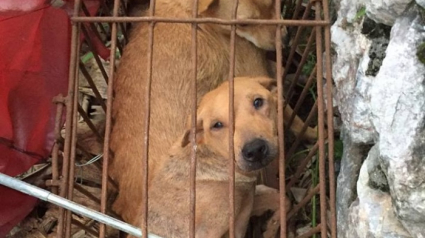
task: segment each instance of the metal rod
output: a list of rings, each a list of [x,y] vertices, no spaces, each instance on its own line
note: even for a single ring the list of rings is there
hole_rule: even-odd
[[[97,88],[97,87],[88,71],[87,70],[84,65],[80,59],[79,64],[80,70],[82,74],[83,74],[94,94],[98,102],[101,106],[104,112],[106,112],[106,105],[100,93]]]
[[[239,19],[227,20],[215,18],[185,18],[179,19],[167,17],[155,17],[150,16],[146,17],[83,17],[73,17],[70,19],[74,22],[115,22],[119,23],[124,22],[136,22],[175,23],[210,23],[226,25],[245,24],[250,24],[273,25],[280,24],[288,26],[325,26],[329,24],[329,21],[317,20],[290,20],[284,19],[280,20],[258,19]]]
[[[77,109],[79,113],[83,118],[83,119],[88,126],[98,139],[103,140],[103,138],[102,136],[97,129],[90,119],[89,117],[80,104],[77,101]]]
[[[288,220],[294,215],[311,200],[312,197],[320,191],[320,184],[317,185],[311,190],[298,204],[294,206],[290,212],[288,212],[287,216],[287,220]]]
[[[307,60],[311,50],[310,49],[314,41],[315,31],[313,30],[310,35],[308,40],[306,48],[304,50],[301,61],[300,62],[296,71],[296,73],[294,79],[291,83],[288,89],[286,97],[287,98],[287,102],[289,102],[290,94],[293,94],[293,89],[298,81],[299,78],[302,71],[303,67]],[[297,113],[295,110],[294,113]]]
[[[69,180],[64,182],[68,184],[68,199],[72,201],[73,200],[74,184],[75,167],[76,153],[77,135],[78,113],[78,99],[79,77],[79,65],[76,58],[74,62],[75,64],[75,71],[74,75],[75,77],[74,90],[73,101],[73,112],[72,116],[73,118],[72,122],[71,139],[71,154],[69,162],[70,163],[69,168]],[[66,229],[65,238],[71,238],[71,224],[72,214],[70,211],[66,211]],[[80,50],[80,41],[76,41],[77,48],[77,52],[81,51]],[[77,28],[80,29],[80,24],[77,24]]]
[[[293,61],[293,58],[295,54],[301,35],[301,34],[303,31],[304,27],[300,26],[298,28],[292,44],[288,58],[284,71],[283,77],[284,79],[287,75],[289,71],[289,69]],[[303,15],[302,20],[306,19],[310,11],[311,5],[312,5],[312,1],[309,1],[307,8]]]
[[[190,177],[190,212],[191,212],[189,224],[189,238],[195,238],[195,229],[196,207],[196,145],[196,136],[197,114],[197,24],[192,22],[192,37],[191,41],[192,45],[192,65],[193,69],[192,88],[192,101],[191,140],[192,149],[191,154]],[[197,18],[198,6],[198,0],[193,0],[192,18]]]
[[[316,73],[316,65],[315,65],[304,87],[302,92],[297,101],[294,108],[293,107],[293,112],[287,123],[289,128],[291,126],[296,116],[296,113],[294,112],[298,112],[301,107],[308,92],[313,82],[313,79],[315,79]],[[286,98],[287,101],[290,101],[292,97],[293,93],[291,93],[289,97]]]
[[[64,105],[64,98],[61,93],[59,95],[55,97],[53,101],[57,104],[56,107],[57,109],[55,119],[54,133],[55,139],[54,145],[52,151],[52,181],[58,181],[59,179],[59,169],[58,162],[60,143],[60,139],[59,141],[60,135],[62,118]],[[58,190],[59,191],[57,186],[52,186],[52,191],[54,194],[58,194]]]
[[[67,183],[69,179],[69,169],[71,146],[71,137],[73,114],[73,99],[76,92],[74,91],[76,59],[78,51],[77,44],[78,43],[79,31],[77,24],[72,24],[71,45],[69,75],[68,94],[66,100],[66,122],[65,129],[64,148],[64,152],[62,170],[62,176],[60,189],[59,193],[61,197],[66,197],[67,193]],[[59,210],[58,233],[58,237],[63,237],[64,228],[65,224],[65,210],[61,208]],[[80,0],[76,0],[74,4],[74,16],[78,15]]]
[[[324,109],[323,86],[323,80],[322,39],[322,27],[316,27],[316,43],[317,71],[317,88],[318,98],[316,102],[318,102],[318,118],[319,140],[319,170],[320,192],[320,203],[321,229],[321,237],[323,238],[327,237],[326,204],[326,189],[325,166],[325,146],[324,115]],[[316,20],[321,20],[321,3],[317,1],[316,4]]]
[[[330,219],[331,235],[332,238],[336,238],[336,232],[337,227],[336,216],[336,210],[335,206],[336,202],[335,186],[335,178],[334,155],[334,140],[333,111],[333,106],[332,77],[331,56],[330,23],[324,27],[325,33],[325,54],[326,68],[327,108],[327,112],[328,144],[329,178],[330,193],[330,211],[331,215]],[[328,0],[323,0],[323,11],[325,20],[329,21],[329,4]]]
[[[106,213],[107,197],[108,176],[109,154],[109,146],[111,130],[112,107],[113,89],[114,78],[115,62],[115,55],[117,44],[117,23],[112,23],[111,38],[110,63],[108,84],[107,93],[107,107],[106,116],[105,137],[103,151],[102,184],[101,195],[100,212]],[[104,224],[100,224],[99,231],[99,238],[104,238],[105,236],[106,229]],[[119,0],[114,0],[113,16],[118,16]]]
[[[316,115],[318,109],[317,104],[318,106],[318,101],[316,100],[314,105],[313,105],[307,118],[304,122],[304,124],[299,134],[298,136],[297,134],[295,141],[291,146],[291,147],[286,155],[287,158],[291,158],[293,154],[302,140],[302,138],[309,125],[310,121],[312,120],[314,115]]]
[[[96,47],[93,45],[92,40],[89,33],[84,24],[82,24],[81,27],[81,29],[85,37],[85,41],[88,46],[92,52],[95,60],[103,77],[104,77],[106,83],[108,83],[108,76],[97,51]]]
[[[286,223],[286,199],[285,166],[285,160],[284,123],[283,124],[284,116],[284,101],[283,96],[284,92],[283,87],[285,78],[282,78],[282,35],[281,26],[277,24],[276,29],[275,41],[276,55],[276,78],[277,82],[278,114],[278,147],[279,151],[278,164],[279,177],[280,209],[280,237],[286,237],[287,230]],[[275,17],[279,20],[281,17],[281,1],[275,1]]]
[[[307,168],[308,163],[311,159],[316,153],[318,148],[318,141],[310,150],[307,156],[297,165],[297,169],[295,173],[287,185],[287,191],[297,182],[303,171],[305,171],[306,166]]]
[[[149,35],[147,56],[148,60],[147,68],[146,74],[148,79],[146,83],[145,102],[145,116],[144,120],[145,124],[143,139],[143,146],[142,169],[142,183],[143,187],[142,192],[142,203],[141,209],[142,213],[141,222],[142,233],[147,235],[148,225],[148,185],[149,157],[148,159],[149,151],[149,143],[150,121],[150,117],[151,109],[150,105],[151,99],[151,90],[153,70],[153,55],[154,33],[155,22],[149,22]],[[155,12],[155,0],[150,0],[149,16],[153,17]]]
[[[75,213],[94,220],[112,227],[119,230],[123,231],[134,236],[141,237],[142,235],[140,229],[131,225],[109,216],[96,211],[87,207],[78,204],[74,202],[56,195],[50,192],[4,174],[0,172],[0,184],[23,193],[51,203],[60,207],[71,211]],[[162,237],[152,234],[148,234],[148,238],[160,238]]]
[[[230,207],[229,218],[229,238],[235,238],[235,165],[234,160],[235,156],[234,151],[234,132],[235,128],[234,113],[234,86],[235,64],[235,52],[236,30],[236,25],[231,25],[230,44],[230,63],[228,80],[229,80],[229,130],[229,180],[229,203]],[[239,0],[234,0],[231,19],[233,20],[236,19]]]

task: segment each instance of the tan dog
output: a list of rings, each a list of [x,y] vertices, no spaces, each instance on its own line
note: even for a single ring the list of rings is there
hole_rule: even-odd
[[[262,77],[260,78],[236,78],[234,86],[234,109],[235,129],[234,133],[235,173],[235,237],[239,238],[244,237],[254,201],[255,185],[258,171],[278,156],[276,117],[276,95],[271,93],[270,89],[273,83],[271,79]],[[221,86],[205,95],[201,102],[197,112],[196,132],[197,136],[196,206],[195,223],[196,238],[219,238],[228,232],[229,224],[229,192],[228,165],[234,161],[229,161],[229,83],[225,82]],[[169,154],[164,160],[164,166],[153,179],[149,189],[149,214],[148,226],[149,232],[163,237],[184,238],[189,237],[190,206],[189,202],[190,190],[190,179],[189,175],[191,155],[190,130],[190,125],[177,142],[173,145]]]
[[[145,109],[145,90],[147,75],[148,24],[142,22],[134,28],[129,42],[124,51],[114,84],[113,119],[113,127],[111,137],[111,147],[114,157],[110,165],[110,174],[119,186],[119,194],[113,206],[113,210],[128,222],[134,224],[134,212],[141,202],[142,176],[142,164]],[[191,81],[193,73],[191,53],[191,24],[184,24],[156,23],[154,34],[151,98],[151,114],[149,138],[149,180],[161,166],[162,160],[171,146],[182,133],[181,129],[186,125],[185,120],[191,113],[190,104]],[[197,76],[198,86],[197,90],[198,98],[219,85],[222,81],[227,79],[229,71],[229,26],[213,24],[198,24],[198,67]],[[237,31],[235,69],[235,76],[263,76],[268,75],[267,62],[265,56],[265,52],[256,46],[266,49],[273,49],[275,37],[276,26],[266,26],[240,25]],[[274,18],[274,0],[240,0],[237,17],[242,18],[270,19]],[[192,0],[156,0],[155,15],[179,18],[191,18]],[[233,0],[199,0],[199,17],[213,17],[225,19],[230,19]]]

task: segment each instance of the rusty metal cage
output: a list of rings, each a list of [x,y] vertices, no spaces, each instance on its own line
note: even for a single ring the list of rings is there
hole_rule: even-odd
[[[67,97],[57,96],[54,101],[57,105],[55,134],[57,139],[52,154],[52,179],[47,182],[52,192],[70,200],[75,200],[76,193],[94,202],[93,208],[103,213],[114,214],[107,208],[108,186],[114,186],[114,182],[108,177],[108,162],[111,156],[109,145],[111,129],[111,113],[114,77],[117,61],[128,40],[127,32],[131,23],[140,22],[149,22],[148,66],[146,72],[149,78],[147,87],[149,91],[152,77],[153,38],[155,23],[164,22],[171,24],[192,24],[192,68],[197,69],[197,25],[206,23],[227,25],[231,26],[229,83],[230,81],[230,123],[234,124],[233,105],[233,88],[235,53],[235,35],[237,24],[276,25],[276,78],[278,85],[278,124],[279,158],[274,165],[275,171],[267,173],[264,180],[269,186],[278,188],[280,192],[280,237],[288,237],[288,233],[297,222],[297,214],[302,210],[317,217],[313,220],[305,222],[310,227],[297,237],[315,237],[320,233],[321,237],[336,237],[334,142],[332,95],[332,83],[329,0],[291,0],[275,1],[276,20],[235,19],[239,1],[235,0],[233,8],[233,19],[197,18],[198,0],[193,0],[193,19],[178,19],[154,16],[155,0],[150,0],[149,16],[128,17],[128,2],[124,0],[104,1],[97,16],[89,16],[83,0],[75,0],[74,16],[72,18],[72,34],[71,57],[69,69],[69,88]],[[293,123],[295,115],[304,113],[305,124],[303,131],[311,124],[318,127],[318,140],[311,146],[304,146],[299,137],[287,140],[283,120],[283,112],[286,102],[293,105],[294,112],[288,123]],[[106,226],[92,221],[83,221],[64,208],[60,208],[57,229],[57,237],[71,237],[76,228],[84,230],[92,236],[106,237]],[[285,208],[286,195],[295,185],[305,183],[305,192],[288,212]],[[194,237],[195,186],[194,181],[196,161],[194,152],[191,161],[191,201],[192,221],[190,225],[190,235]],[[109,65],[101,60],[93,43],[93,36],[110,43]],[[142,208],[142,234],[147,238],[147,190],[141,191],[143,195]],[[229,200],[234,212],[234,176],[235,164],[230,162],[229,171]],[[98,109],[105,117],[98,121],[91,116],[87,105],[87,98],[98,105]],[[143,184],[147,184],[147,147],[150,139],[146,135],[143,144],[145,153],[142,157],[144,162]],[[281,25],[289,27],[290,47],[282,48],[281,33]],[[149,131],[150,94],[147,90],[145,99],[146,111],[146,131]],[[82,56],[90,51],[92,55],[92,67],[99,71],[97,76],[93,75],[93,70],[88,67]],[[235,214],[231,212],[229,222],[229,236],[234,237],[234,225]],[[77,135],[83,125],[92,138],[85,140]],[[192,108],[196,109],[197,105],[196,90],[192,90]],[[90,92],[84,96],[80,92],[82,80]],[[312,171],[309,176],[310,182],[300,181],[308,169]],[[87,143],[99,143],[96,150],[87,149]],[[60,120],[65,114],[65,128],[61,133]],[[96,185],[98,190],[89,190],[86,185],[91,183]],[[233,149],[233,125],[230,132],[231,137],[229,147]],[[194,70],[192,87],[196,89],[196,70]],[[94,174],[92,179],[87,176],[75,176],[81,173]],[[305,73],[303,87],[297,86]],[[288,171],[289,164],[295,164],[294,171]],[[85,37],[85,41],[79,42],[80,35]],[[195,148],[195,139],[193,135],[191,140]],[[311,180],[316,171],[319,175]],[[95,34],[88,34],[90,28]],[[312,209],[304,209],[309,204]],[[194,133],[195,125],[191,125]],[[93,160],[96,154],[101,154]],[[84,162],[87,166],[81,167]]]

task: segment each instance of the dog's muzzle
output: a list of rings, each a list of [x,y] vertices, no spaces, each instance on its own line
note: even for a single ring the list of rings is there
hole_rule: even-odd
[[[242,155],[243,159],[245,162],[245,169],[250,170],[255,170],[263,168],[273,160],[273,156],[271,154],[271,149],[268,142],[262,139],[257,138],[245,144],[242,149]]]

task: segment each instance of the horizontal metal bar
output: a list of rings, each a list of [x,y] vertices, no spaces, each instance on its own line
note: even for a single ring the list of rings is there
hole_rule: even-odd
[[[123,231],[134,236],[141,237],[142,233],[140,229],[131,225],[109,216],[96,211],[84,206],[78,204],[67,199],[63,198],[45,190],[4,174],[0,172],[0,184],[10,188],[29,195],[51,203],[81,215],[97,221],[112,227],[119,230]],[[152,234],[148,234],[148,238],[162,238]]]
[[[176,18],[151,16],[141,17],[86,17],[81,16],[77,17],[73,17],[70,19],[74,22],[119,22],[117,23],[126,22],[152,22],[185,23],[212,23],[225,25],[240,24],[252,24],[271,25],[275,25],[279,24],[289,26],[327,26],[331,23],[329,21],[319,20],[297,20],[283,19],[279,20],[263,19],[240,19],[228,20],[216,18]]]

